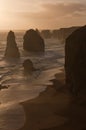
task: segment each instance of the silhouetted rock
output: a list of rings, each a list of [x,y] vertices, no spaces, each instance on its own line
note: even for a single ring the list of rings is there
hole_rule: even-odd
[[[8,34],[7,39],[7,44],[5,53],[5,57],[8,58],[19,58],[20,56],[20,54],[16,43],[15,38],[14,32],[10,31]]]
[[[24,36],[23,49],[27,51],[40,52],[44,52],[45,47],[43,38],[42,38],[38,32],[32,29],[31,29],[27,31]]]
[[[25,60],[23,64],[24,70],[24,71],[26,74],[31,73],[31,72],[36,70],[33,65],[32,61],[28,59],[26,60]]]
[[[84,90],[81,88],[86,88],[86,26],[84,26],[80,28],[75,31],[66,39],[65,52],[65,66],[66,78],[66,82],[70,87],[71,91],[75,92],[76,94],[79,90],[80,91]]]
[[[9,84],[8,86],[6,85],[4,85],[0,84],[0,90],[4,89],[8,89]]]

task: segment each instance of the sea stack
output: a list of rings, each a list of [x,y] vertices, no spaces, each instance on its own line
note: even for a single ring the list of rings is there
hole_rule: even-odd
[[[23,49],[29,52],[44,52],[45,48],[44,41],[42,37],[40,35],[36,30],[31,29],[27,31],[26,32],[24,36]]]
[[[7,40],[7,44],[5,53],[5,57],[8,58],[19,58],[20,56],[20,54],[15,40],[15,35],[13,31],[11,31],[8,33]]]
[[[82,88],[85,88],[86,90],[86,26],[82,26],[84,27],[81,27],[75,31],[66,39],[65,52],[65,68],[66,80],[66,84],[68,84],[70,86],[71,90],[76,92],[76,93],[81,91],[85,89]]]
[[[24,61],[23,64],[25,74],[28,74],[36,70],[33,65],[32,61],[29,59],[28,59]]]

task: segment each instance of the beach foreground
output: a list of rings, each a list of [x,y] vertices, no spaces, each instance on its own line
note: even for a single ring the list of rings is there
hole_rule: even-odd
[[[26,119],[24,126],[19,130],[86,130],[86,100],[82,100],[81,97],[79,100],[79,97],[75,97],[69,92],[67,87],[64,84],[65,79],[64,72],[62,72],[60,73],[55,75],[56,79],[54,80],[53,81],[53,85],[47,87],[47,89],[43,92],[36,98],[29,101],[27,101],[20,104],[23,105],[25,111]],[[85,97],[83,98],[85,99]]]

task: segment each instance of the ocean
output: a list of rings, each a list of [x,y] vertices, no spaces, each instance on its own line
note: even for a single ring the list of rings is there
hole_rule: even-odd
[[[57,73],[61,72],[61,70],[64,66],[64,44],[61,44],[59,40],[51,38],[52,39],[44,39],[45,41],[45,53],[25,53],[23,49],[23,36],[25,32],[21,31],[22,32],[17,31],[16,33],[15,31],[16,40],[21,56],[21,58],[17,60],[12,59],[8,61],[4,57],[5,50],[6,46],[6,42],[7,32],[0,32],[0,84],[9,86],[8,87],[8,89],[2,89],[0,92],[0,130],[16,130],[20,128],[24,125],[25,120],[25,116],[23,108],[19,103],[32,99],[38,96],[40,93],[41,92],[45,90],[48,84],[49,85],[53,83],[49,80],[56,78],[53,76]],[[37,68],[37,71],[33,72],[32,75],[25,76],[23,70],[23,68],[22,63],[23,63],[25,59],[31,59],[31,60],[33,63],[35,68]]]

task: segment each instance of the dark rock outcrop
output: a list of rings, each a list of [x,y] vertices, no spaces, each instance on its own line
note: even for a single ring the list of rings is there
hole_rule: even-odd
[[[0,90],[4,89],[8,89],[8,86],[0,84]]]
[[[28,74],[36,70],[33,65],[32,61],[29,59],[28,59],[24,61],[23,65],[25,74]]]
[[[75,91],[73,92],[77,93],[83,90],[84,87],[86,90],[86,26],[84,26],[80,28],[75,31],[66,39],[65,52],[65,65],[66,81],[66,85],[67,83],[69,87],[70,86],[71,91]]]
[[[5,57],[8,58],[19,58],[20,56],[20,54],[15,40],[15,36],[14,32],[10,31],[8,34],[7,39],[7,44],[5,53]]]
[[[44,41],[43,39],[38,32],[32,29],[31,29],[27,31],[24,36],[23,49],[30,52],[32,51],[33,52],[44,52],[45,48]]]

